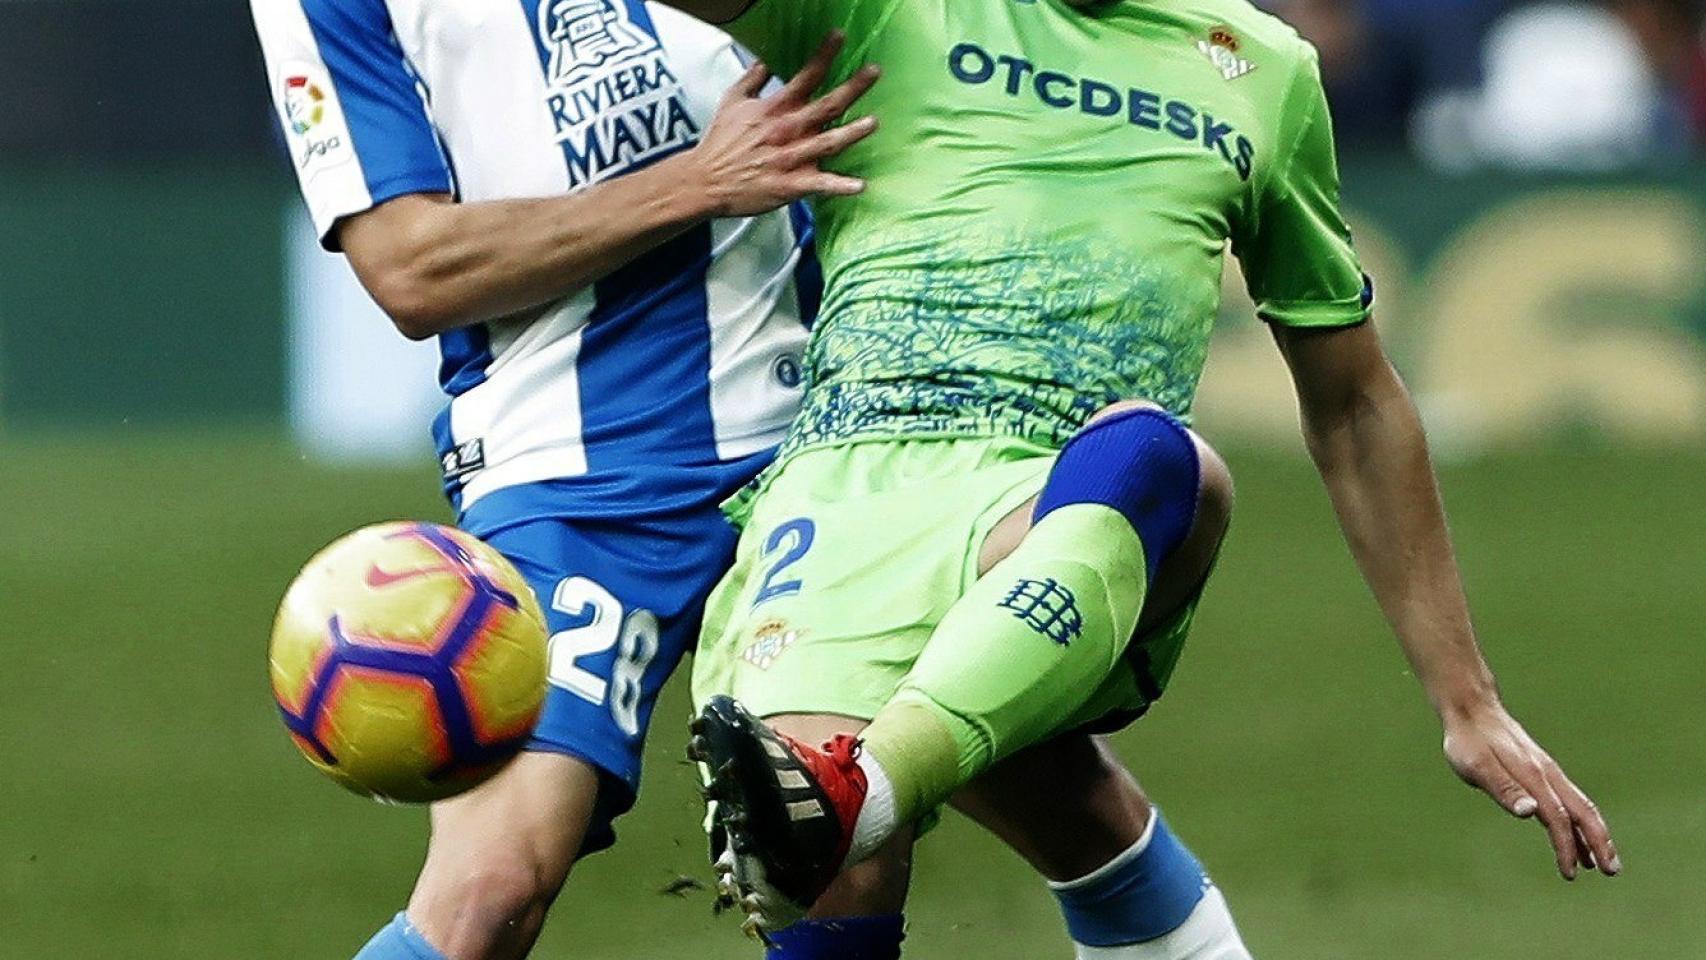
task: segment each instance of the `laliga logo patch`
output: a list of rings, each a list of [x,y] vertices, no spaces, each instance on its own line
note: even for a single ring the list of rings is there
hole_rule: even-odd
[[[1198,41],[1198,48],[1221,72],[1224,79],[1230,82],[1243,77],[1256,69],[1256,65],[1238,55],[1242,44],[1237,37],[1229,28],[1221,27],[1212,31],[1208,39]]]
[[[338,115],[336,101],[328,95],[329,80],[319,68],[303,63],[287,65],[282,82],[281,100],[285,124],[293,142],[296,165],[304,176],[310,177],[322,170],[347,160],[352,155]]]
[[[287,120],[293,132],[299,135],[307,135],[324,120],[325,96],[323,89],[306,76],[297,75],[286,78],[284,89],[284,101]]]

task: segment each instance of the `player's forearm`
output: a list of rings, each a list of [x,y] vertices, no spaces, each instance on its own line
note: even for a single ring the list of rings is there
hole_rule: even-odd
[[[1432,702],[1442,716],[1470,711],[1497,698],[1495,683],[1476,642],[1436,480],[1419,416],[1404,386],[1388,365],[1328,409],[1304,409],[1305,433],[1354,556]]]
[[[421,338],[524,311],[574,293],[712,215],[709,192],[699,186],[691,164],[684,156],[566,197],[457,204],[415,198],[405,215],[345,225],[343,241],[359,276],[405,335]],[[365,235],[376,229],[390,233],[380,239]]]

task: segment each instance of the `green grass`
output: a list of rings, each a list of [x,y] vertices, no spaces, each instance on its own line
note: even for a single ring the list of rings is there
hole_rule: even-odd
[[[1346,557],[1313,477],[1297,457],[1233,453],[1242,495],[1235,533],[1171,696],[1118,744],[1227,891],[1257,955],[1267,960],[1422,958],[1698,960],[1706,955],[1705,767],[1706,623],[1706,456],[1600,452],[1512,456],[1447,470],[1446,485],[1481,627],[1511,704],[1608,811],[1623,848],[1627,877],[1565,884],[1555,877],[1540,829],[1511,822],[1452,780],[1438,755],[1437,730]],[[153,436],[74,440],[31,438],[0,445],[0,788],[0,958],[325,958],[342,960],[404,900],[424,845],[424,815],[355,801],[310,772],[283,735],[266,692],[263,648],[276,598],[299,564],[338,532],[398,515],[443,518],[430,473],[327,472],[273,442],[236,435],[196,439]],[[712,920],[706,893],[676,899],[658,891],[678,874],[705,875],[692,774],[677,761],[683,698],[673,690],[651,750],[649,786],[616,851],[588,861],[560,902],[537,957],[602,960],[754,958],[732,923]],[[1012,856],[954,817],[921,850],[910,957],[1061,960],[1070,953],[1048,897]]]

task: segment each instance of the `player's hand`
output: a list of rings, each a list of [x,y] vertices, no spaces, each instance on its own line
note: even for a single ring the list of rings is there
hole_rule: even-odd
[[[1469,784],[1484,791],[1516,818],[1537,818],[1548,831],[1560,874],[1567,880],[1575,879],[1579,867],[1597,868],[1608,877],[1619,873],[1622,866],[1605,821],[1595,804],[1564,773],[1562,769],[1500,704],[1492,701],[1461,717],[1446,719],[1444,749],[1454,771]]]
[[[831,126],[877,82],[878,68],[866,65],[843,83],[814,100],[812,94],[824,81],[846,38],[838,30],[828,36],[816,52],[790,81],[771,96],[760,96],[771,76],[764,64],[755,62],[726,94],[702,140],[689,155],[717,216],[755,216],[811,195],[852,195],[864,190],[864,180],[822,170],[820,165],[871,134],[876,128],[876,119],[866,116],[839,126]]]

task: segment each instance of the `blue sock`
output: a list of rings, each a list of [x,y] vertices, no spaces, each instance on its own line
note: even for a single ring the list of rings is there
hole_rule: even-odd
[[[1057,884],[1051,883],[1074,942],[1091,947],[1110,947],[1147,942],[1164,936],[1183,925],[1211,885],[1196,857],[1171,834],[1157,809],[1144,838],[1106,866],[1081,879]]]
[[[404,913],[399,913],[368,942],[353,960],[448,960],[445,956],[428,942],[418,929],[411,924]]]
[[[905,936],[903,915],[897,914],[887,916],[801,921],[772,935],[772,946],[766,955],[766,960],[899,960],[901,943]]]

